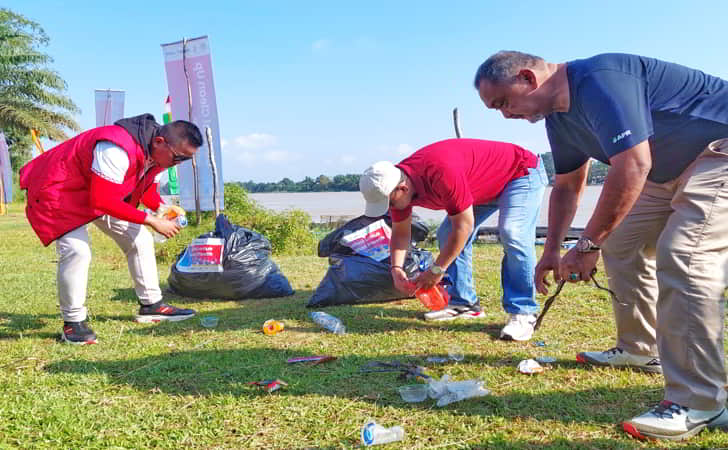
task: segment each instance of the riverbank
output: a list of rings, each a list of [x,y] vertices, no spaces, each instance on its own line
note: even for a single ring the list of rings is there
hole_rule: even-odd
[[[281,211],[293,209],[299,209],[309,214],[313,222],[319,223],[331,221],[331,218],[340,219],[352,218],[361,215],[364,209],[364,200],[359,192],[309,192],[307,193],[262,193],[248,194],[250,198],[254,200],[262,206],[275,211]],[[601,185],[586,186],[580,205],[571,227],[584,227],[588,221],[595,207],[602,189]],[[413,211],[424,220],[430,222],[441,222],[446,215],[444,211],[434,211],[416,207]],[[548,209],[551,187],[547,187],[541,211],[538,226],[548,226]],[[498,214],[496,213],[486,220],[483,226],[497,226],[498,220]]]

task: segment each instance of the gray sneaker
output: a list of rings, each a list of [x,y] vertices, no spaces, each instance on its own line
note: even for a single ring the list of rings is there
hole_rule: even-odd
[[[681,440],[697,434],[706,427],[726,429],[728,425],[728,413],[725,408],[714,410],[697,410],[685,407],[669,401],[664,400],[647,412],[622,423],[622,430],[639,439],[653,438],[675,440]]]
[[[449,305],[441,310],[428,312],[424,314],[424,319],[427,321],[448,321],[458,319],[479,319],[484,317],[484,313],[483,313],[479,303],[471,305]]]
[[[582,352],[577,354],[576,358],[577,362],[605,366],[621,368],[630,368],[653,373],[662,373],[662,369],[660,359],[652,356],[633,355],[617,347],[601,352]]]

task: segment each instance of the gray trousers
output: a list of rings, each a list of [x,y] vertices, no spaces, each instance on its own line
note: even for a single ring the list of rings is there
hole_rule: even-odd
[[[68,233],[55,241],[58,258],[57,282],[60,310],[64,321],[76,322],[86,320],[87,310],[85,306],[89,268],[91,260],[91,250],[87,224]],[[128,222],[105,215],[92,222],[106,234],[111,237],[126,255],[130,274],[134,283],[136,294],[141,304],[154,304],[162,299],[158,276],[152,235],[145,226]]]
[[[659,356],[662,363],[665,382],[665,399],[694,409],[713,410],[723,407],[726,400],[723,333],[724,313],[724,291],[728,282],[728,138],[711,143],[676,180],[660,184],[648,182],[631,212],[603,244],[603,258],[611,288],[623,304],[613,303],[617,329],[617,346],[633,354]]]

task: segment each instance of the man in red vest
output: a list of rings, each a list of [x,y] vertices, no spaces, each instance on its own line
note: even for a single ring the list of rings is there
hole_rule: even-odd
[[[176,223],[136,209],[140,202],[153,211],[163,203],[157,191],[157,176],[167,168],[191,158],[202,144],[202,137],[198,128],[190,122],[176,121],[161,127],[150,113],[117,121],[114,125],[95,128],[82,133],[33,159],[20,170],[20,187],[27,190],[26,216],[45,247],[55,240],[58,257],[57,282],[60,308],[64,323],[61,339],[65,342],[79,345],[96,343],[96,335],[87,324],[87,310],[84,306],[91,255],[87,225],[92,222],[115,241],[127,257],[129,269],[141,307],[136,317],[137,322],[181,321],[195,316],[195,310],[178,308],[163,303],[159,283],[152,235],[142,224],[148,225],[162,235],[170,239],[181,230]]]

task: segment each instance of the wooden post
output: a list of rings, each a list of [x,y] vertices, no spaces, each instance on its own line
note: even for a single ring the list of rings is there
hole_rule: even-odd
[[[215,210],[215,218],[220,214],[219,200],[218,195],[218,183],[216,163],[214,155],[211,130],[210,126],[205,128],[208,147],[209,160],[211,168],[213,180],[213,199]]]
[[[201,225],[201,212],[200,201],[199,186],[196,153],[191,159],[193,170],[193,178],[195,197],[196,219],[196,225]],[[186,57],[187,39],[183,37],[183,66],[186,82],[188,94],[188,121],[192,122],[192,99],[191,88],[186,63]]]
[[[6,215],[5,198],[5,192],[4,179],[2,171],[0,171],[0,215]]]
[[[456,137],[461,139],[461,132],[459,122],[459,118],[458,111],[457,107],[453,109],[453,119]]]

